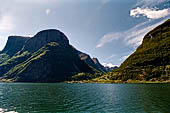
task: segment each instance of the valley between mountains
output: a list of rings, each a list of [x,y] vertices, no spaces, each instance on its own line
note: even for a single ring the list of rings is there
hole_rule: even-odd
[[[144,38],[142,44],[137,48],[135,52],[126,59],[119,67],[115,69],[110,72],[108,72],[104,66],[100,64],[99,60],[96,58],[92,58],[87,54],[80,51],[69,43],[67,36],[62,32],[58,30],[52,29],[45,30],[38,32],[35,36],[31,37],[13,36],[9,36],[5,47],[0,53],[0,81],[3,82],[48,82],[52,83],[68,81],[66,82],[71,83],[128,83],[166,83],[170,82],[170,18],[168,20],[151,31],[148,32]]]

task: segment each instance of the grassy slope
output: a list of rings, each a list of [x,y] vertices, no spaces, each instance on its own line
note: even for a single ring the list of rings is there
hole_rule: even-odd
[[[25,61],[17,65],[8,71],[1,79],[5,79],[8,80],[26,82],[54,82],[67,80],[72,76],[80,72],[89,73],[94,73],[95,71],[96,70],[91,67],[90,67],[85,63],[82,61],[81,61],[76,52],[72,47],[68,45],[66,47],[54,42],[51,42],[37,51],[38,52],[33,53],[32,56]],[[31,75],[30,73],[31,71]]]
[[[1,64],[10,58],[9,55],[8,55],[4,53],[0,54],[0,64]]]
[[[94,81],[103,81],[108,82],[119,81],[119,80],[123,81],[127,81],[127,80],[136,82],[134,81],[138,80],[136,81],[169,81],[170,77],[170,19],[150,32],[145,36],[143,42],[132,55],[123,62],[119,68],[99,78],[94,79]]]
[[[12,68],[16,65],[24,61],[32,55],[26,51],[24,53],[17,55],[17,54],[14,56],[10,58],[11,57],[9,57],[4,60],[3,61],[0,65],[0,78],[2,76]]]

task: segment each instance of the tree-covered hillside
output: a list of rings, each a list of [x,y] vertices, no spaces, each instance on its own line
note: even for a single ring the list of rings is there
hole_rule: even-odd
[[[170,19],[168,19],[168,20],[154,29],[148,33],[146,35],[143,40],[142,44],[138,47],[136,51],[122,63],[120,67],[109,73],[97,79],[110,80],[121,80],[126,81],[130,79],[135,80],[150,80],[152,81],[159,80],[163,81],[168,80],[170,79]]]

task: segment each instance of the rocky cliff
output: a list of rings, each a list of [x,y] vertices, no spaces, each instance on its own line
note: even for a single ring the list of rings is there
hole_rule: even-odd
[[[102,72],[106,72],[106,71],[102,65],[100,63],[97,58],[91,58],[88,54],[78,51],[77,51],[80,58],[82,60],[88,64],[89,65],[98,70]]]
[[[93,74],[97,72],[102,72],[96,68],[95,68],[87,63],[79,57],[78,50],[77,50],[72,46],[69,43],[69,41],[67,37],[61,32],[57,30],[51,29],[47,30],[41,31],[31,38],[23,38],[23,41],[19,46],[15,52],[13,50],[13,53],[9,59],[4,62],[0,64],[0,80],[3,81],[27,82],[59,82],[67,80],[70,80],[72,76],[77,74],[80,73],[88,73]],[[17,43],[13,45],[13,43],[16,41],[12,41],[10,37],[6,46],[3,51],[3,53],[8,53],[8,52],[11,48],[15,47]]]
[[[100,64],[99,60],[96,58],[92,58],[92,59],[94,63],[98,69],[104,72],[107,72],[104,66]]]
[[[66,37],[64,33],[63,33],[58,30],[52,29],[47,29],[49,30],[44,30],[37,33],[35,36],[28,40],[24,46],[22,51],[26,51],[31,52],[31,53],[36,51],[46,44],[50,42],[56,42],[62,45],[69,45],[69,41],[67,37]]]
[[[6,54],[10,56],[10,57],[17,53],[18,51],[22,49],[23,46],[30,37],[26,37],[16,36],[9,36],[8,39],[7,43],[5,47],[0,54]]]

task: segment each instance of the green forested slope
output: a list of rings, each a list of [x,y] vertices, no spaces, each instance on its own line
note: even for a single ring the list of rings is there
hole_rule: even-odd
[[[146,35],[143,40],[142,44],[138,47],[136,51],[122,63],[120,67],[113,71],[99,78],[99,79],[112,80],[121,80],[125,81],[130,79],[137,80],[153,80],[151,81],[158,80],[168,80],[170,77],[170,19],[168,19],[168,20],[154,29],[148,33]]]
[[[1,79],[12,80],[10,81],[27,82],[59,82],[63,81],[68,80],[74,75],[81,72],[88,73],[94,73],[94,72],[87,64],[80,60],[80,59],[77,55],[76,51],[70,46],[64,46],[59,44],[55,42],[51,42],[49,43],[40,49],[36,52],[32,54],[32,56],[25,61],[15,66],[6,73]]]

